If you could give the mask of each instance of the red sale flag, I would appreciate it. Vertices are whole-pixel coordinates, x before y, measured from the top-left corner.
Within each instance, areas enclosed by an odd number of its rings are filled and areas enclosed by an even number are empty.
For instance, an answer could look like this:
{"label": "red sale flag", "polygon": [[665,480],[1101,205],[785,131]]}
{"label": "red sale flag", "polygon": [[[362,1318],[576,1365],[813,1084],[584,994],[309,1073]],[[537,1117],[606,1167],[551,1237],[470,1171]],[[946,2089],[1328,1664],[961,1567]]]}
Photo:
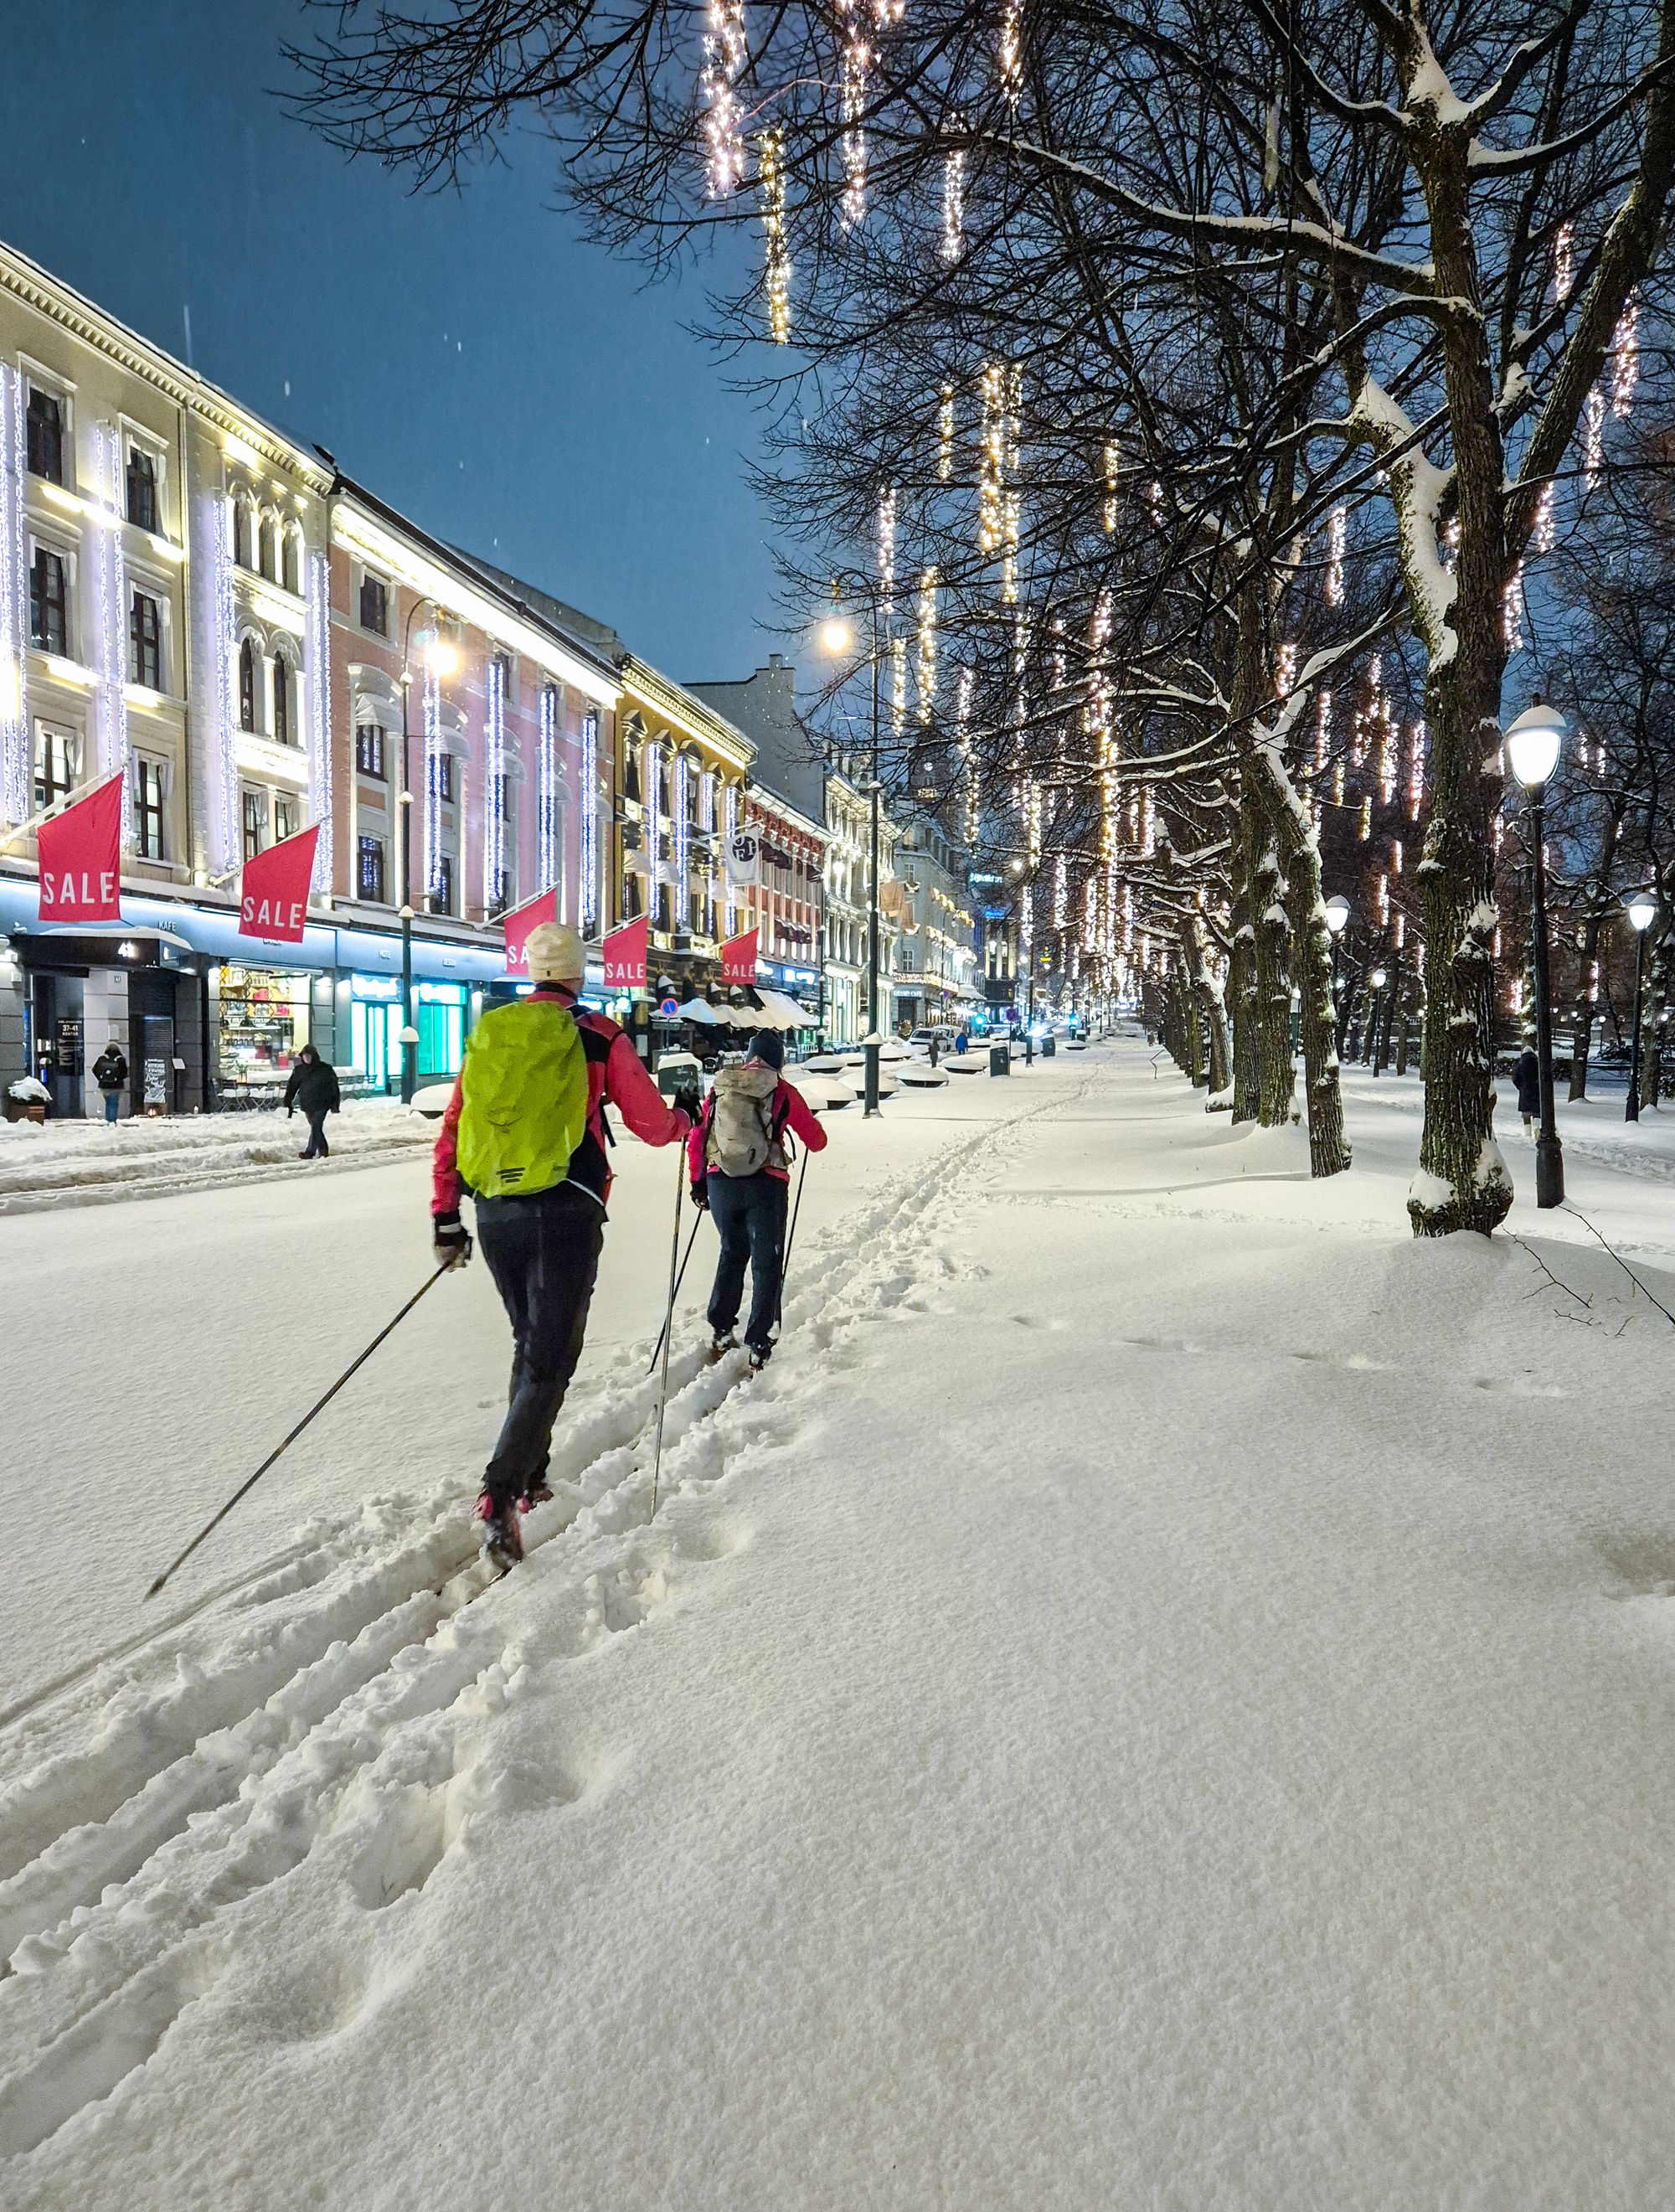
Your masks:
{"label": "red sale flag", "polygon": [[316,824],[274,845],[243,864],[239,935],[269,940],[297,944],[303,939],[309,890],[320,825]]}
{"label": "red sale flag", "polygon": [[504,916],[504,928],[507,970],[508,976],[519,977],[527,975],[525,948],[528,936],[537,925],[557,922],[557,892],[555,885]]}
{"label": "red sale flag", "polygon": [[726,984],[753,985],[756,981],[759,928],[754,928],[725,941],[722,948],[722,981]]}
{"label": "red sale flag", "polygon": [[604,938],[602,945],[605,988],[630,988],[646,985],[649,923],[648,917],[622,927]]}
{"label": "red sale flag", "polygon": [[39,919],[42,923],[120,921],[119,857],[124,780],[118,773],[40,827],[37,834],[39,876]]}

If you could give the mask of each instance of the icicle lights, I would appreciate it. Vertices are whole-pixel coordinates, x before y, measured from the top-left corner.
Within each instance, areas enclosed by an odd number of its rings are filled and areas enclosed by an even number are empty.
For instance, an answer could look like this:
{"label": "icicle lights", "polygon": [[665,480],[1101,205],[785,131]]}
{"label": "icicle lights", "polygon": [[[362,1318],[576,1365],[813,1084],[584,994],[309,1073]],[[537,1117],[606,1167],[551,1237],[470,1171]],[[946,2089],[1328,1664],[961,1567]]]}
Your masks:
{"label": "icicle lights", "polygon": [[917,653],[917,720],[922,726],[930,725],[935,704],[938,672],[938,569],[934,564],[922,569],[918,596]]}
{"label": "icicle lights", "polygon": [[863,123],[867,100],[867,73],[872,55],[862,34],[857,0],[841,0],[844,39],[841,64],[840,95],[844,130],[840,145],[846,181],[839,208],[845,228],[857,228],[865,220],[867,187],[867,143]]}
{"label": "icicle lights", "polygon": [[787,344],[790,333],[789,302],[791,267],[786,228],[782,133],[771,130],[760,141],[759,173],[764,241],[763,286],[769,337],[776,344]]}
{"label": "icicle lights", "polygon": [[333,760],[331,711],[331,624],[329,562],[325,553],[308,556],[306,633],[310,809],[319,830],[312,884],[317,891],[330,892],[333,879]]}
{"label": "icicle lights", "polygon": [[25,510],[27,483],[25,418],[27,401],[22,377],[15,368],[0,362],[0,820],[15,824],[26,821],[32,811],[33,787],[27,679],[28,622]]}
{"label": "icicle lights", "polygon": [[537,889],[543,890],[559,883],[557,784],[557,694],[554,685],[545,684],[540,694],[537,749]]}
{"label": "icicle lights", "polygon": [[708,0],[700,84],[706,108],[703,127],[709,197],[727,198],[737,189],[743,176],[744,149],[741,129],[741,106],[736,88],[747,60],[743,0]]}
{"label": "icicle lights", "polygon": [[943,261],[950,265],[960,259],[963,248],[964,198],[966,155],[962,150],[954,150],[944,157],[943,173],[943,222],[940,250]]}
{"label": "icicle lights", "polygon": [[580,842],[580,923],[585,935],[593,933],[598,920],[598,714],[591,709],[584,715],[581,737]]}

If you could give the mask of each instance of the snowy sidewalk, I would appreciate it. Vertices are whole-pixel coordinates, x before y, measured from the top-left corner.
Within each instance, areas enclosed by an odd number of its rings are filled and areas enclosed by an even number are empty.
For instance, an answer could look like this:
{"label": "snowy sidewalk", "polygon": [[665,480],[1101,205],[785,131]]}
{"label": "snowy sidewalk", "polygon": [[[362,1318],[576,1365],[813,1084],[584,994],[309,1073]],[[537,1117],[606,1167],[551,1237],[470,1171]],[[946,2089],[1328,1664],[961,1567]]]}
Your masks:
{"label": "snowy sidewalk", "polygon": [[[1670,1702],[1675,1530],[1659,1455],[1672,1401],[1669,1327],[1575,1221],[1514,1216],[1566,1291],[1515,1242],[1415,1246],[1399,1211],[1416,1129],[1401,1110],[1352,1103],[1355,1173],[1311,1187],[1289,1138],[1235,1132],[1132,1048],[945,1103],[967,1116],[813,1232],[775,1365],[732,1389],[682,1351],[660,1510],[649,1519],[648,1389],[623,1379],[566,1428],[565,1483],[524,1570],[475,1603],[404,1520],[355,1557],[304,1554],[112,1709],[59,1704],[7,1738],[0,2033],[0,2195],[9,2205],[466,2208],[1076,2208],[1646,2207],[1663,2201],[1675,2134],[1663,2081],[1672,2022]],[[1673,1305],[1675,1197],[1595,1165],[1575,1178],[1591,1216],[1634,1218],[1638,1267]]]}

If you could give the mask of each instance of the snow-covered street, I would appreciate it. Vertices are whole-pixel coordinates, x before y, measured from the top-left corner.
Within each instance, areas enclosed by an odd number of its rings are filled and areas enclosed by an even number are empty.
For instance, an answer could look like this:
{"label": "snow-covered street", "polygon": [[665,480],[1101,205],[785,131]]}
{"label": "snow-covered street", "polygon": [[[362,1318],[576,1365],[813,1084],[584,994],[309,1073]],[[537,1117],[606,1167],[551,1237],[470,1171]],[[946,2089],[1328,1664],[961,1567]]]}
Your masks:
{"label": "snow-covered street", "polygon": [[[590,1341],[525,1567],[480,1596],[464,1516],[504,1391],[506,1327],[482,1267],[441,1285],[147,1615],[144,1583],[421,1280],[429,1262],[422,1159],[1,1221],[10,1588],[0,1706],[0,2203],[22,2208],[175,2206],[837,2208],[1646,2208],[1667,2198],[1675,1779],[1664,1753],[1675,1677],[1675,1522],[1662,1452],[1672,1403],[1671,1324],[1575,1216],[1535,1213],[1526,1145],[1505,1139],[1520,1193],[1507,1237],[1415,1244],[1401,1209],[1418,1141],[1417,1085],[1351,1077],[1352,1173],[1311,1184],[1301,1136],[1234,1130],[1136,1042],[839,1115],[810,1170],[778,1358],[754,1381],[697,1358],[713,1235],[701,1229],[679,1324],[661,1499],[651,1515],[649,1356],[668,1259],[670,1159],[625,1141]],[[1657,1116],[1629,1133],[1593,1107],[1566,1121],[1572,1200],[1675,1309],[1675,1179]]]}

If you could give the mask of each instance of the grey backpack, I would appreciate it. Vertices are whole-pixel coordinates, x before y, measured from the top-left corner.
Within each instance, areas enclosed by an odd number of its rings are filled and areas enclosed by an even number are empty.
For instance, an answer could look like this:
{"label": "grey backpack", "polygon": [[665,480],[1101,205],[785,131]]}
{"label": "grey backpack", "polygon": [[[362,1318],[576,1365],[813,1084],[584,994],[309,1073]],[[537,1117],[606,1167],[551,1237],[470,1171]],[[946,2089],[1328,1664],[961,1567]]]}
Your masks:
{"label": "grey backpack", "polygon": [[706,1164],[732,1178],[756,1175],[769,1164],[784,1164],[778,1131],[773,1125],[772,1105],[779,1079],[773,1068],[749,1064],[722,1068],[713,1081],[710,1123],[705,1147]]}

